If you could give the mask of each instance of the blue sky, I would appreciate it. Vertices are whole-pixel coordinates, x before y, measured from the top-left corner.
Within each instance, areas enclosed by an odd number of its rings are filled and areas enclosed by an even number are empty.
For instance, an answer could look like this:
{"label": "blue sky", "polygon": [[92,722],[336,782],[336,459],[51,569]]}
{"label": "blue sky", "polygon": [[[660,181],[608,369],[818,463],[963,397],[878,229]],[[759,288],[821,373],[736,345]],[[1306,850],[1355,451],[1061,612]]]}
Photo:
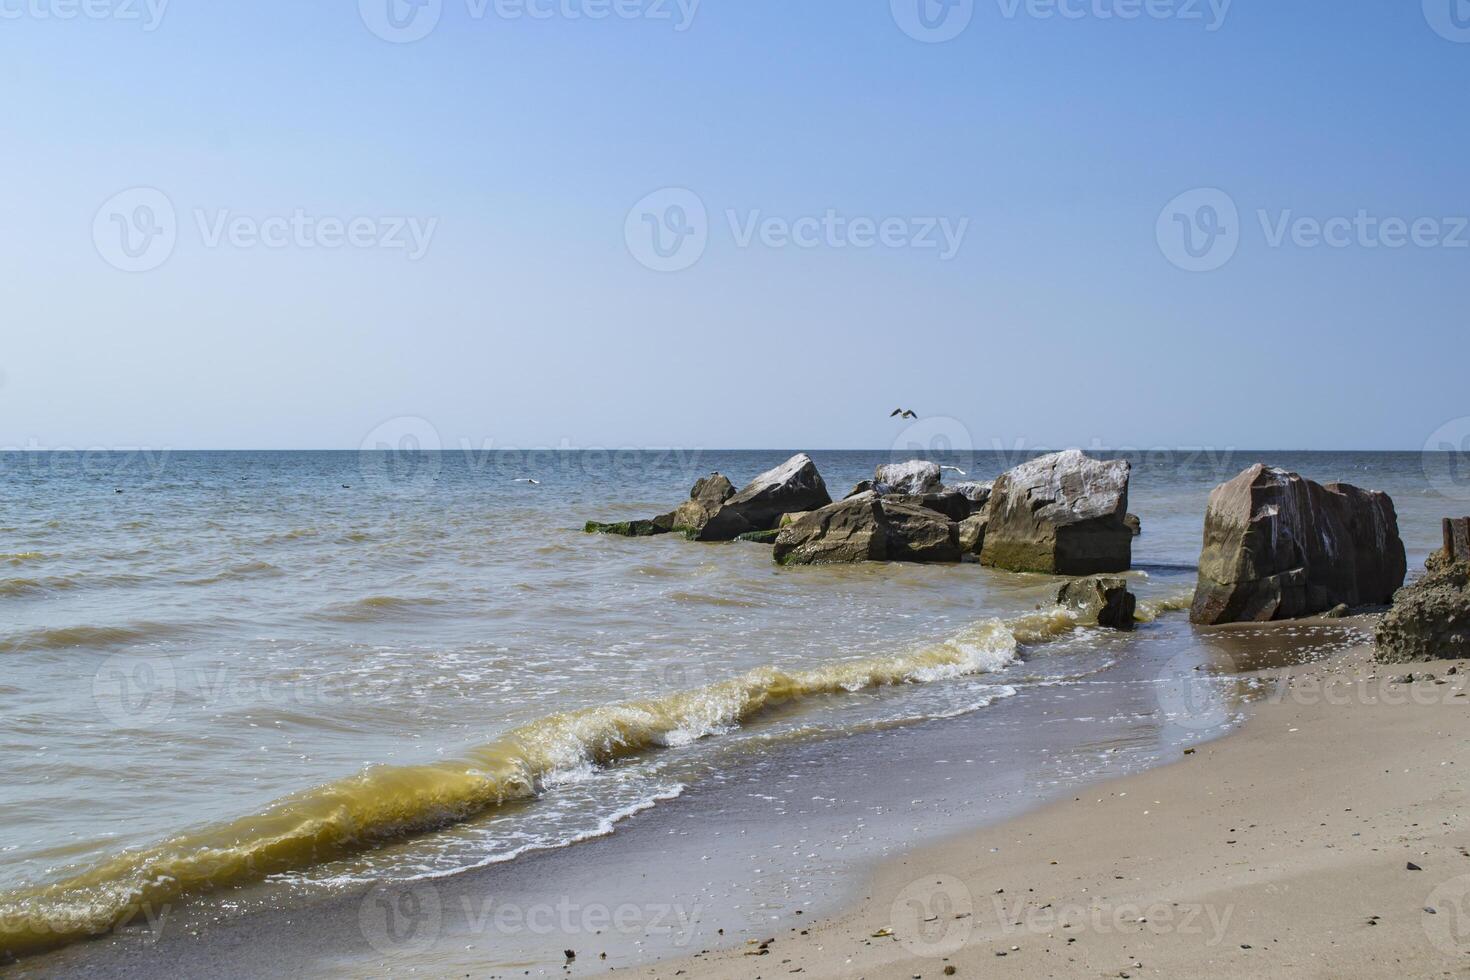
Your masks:
{"label": "blue sky", "polygon": [[[964,30],[940,44],[909,36],[920,1],[943,30],[938,1],[617,0],[621,14],[594,20],[595,0],[429,0],[434,29],[410,44],[377,37],[388,1],[304,3],[92,0],[91,16],[59,17],[82,0],[0,0],[0,80],[10,95],[0,116],[0,284],[6,327],[0,362],[0,447],[355,448],[379,429],[426,424],[443,445],[883,448],[895,434],[886,414],[897,404],[947,419],[976,444],[1417,449],[1447,422],[1464,416],[1470,241],[1464,96],[1470,82],[1470,2],[1451,20],[1450,1],[1296,0],[1065,0],[1063,13],[1042,0],[958,0]],[[705,213],[688,267],[656,272],[637,230],[670,220],[668,187],[692,194]],[[1204,237],[1219,200],[1239,214],[1197,272],[1168,230]],[[1315,243],[1311,225],[1364,215],[1370,229],[1338,247]],[[150,238],[134,272],[118,243],[168,222],[139,187],[167,202],[171,233]],[[1387,247],[1381,221],[1418,223],[1418,243]],[[862,226],[887,223],[890,242],[863,245]],[[964,231],[946,250],[938,228]],[[830,212],[842,230],[813,232]]]}

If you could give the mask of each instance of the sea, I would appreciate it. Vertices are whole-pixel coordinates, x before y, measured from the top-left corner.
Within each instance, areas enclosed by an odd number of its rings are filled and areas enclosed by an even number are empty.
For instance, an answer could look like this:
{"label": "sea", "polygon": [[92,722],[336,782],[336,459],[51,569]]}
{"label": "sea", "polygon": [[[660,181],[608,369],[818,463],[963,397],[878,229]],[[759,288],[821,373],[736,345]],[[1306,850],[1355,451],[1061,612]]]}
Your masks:
{"label": "sea", "polygon": [[[1112,774],[1176,758],[1180,746],[1222,734],[1241,717],[1232,671],[1258,658],[1322,656],[1367,636],[1360,627],[1319,626],[1266,635],[1194,630],[1187,621],[1209,490],[1257,461],[1390,493],[1414,572],[1440,540],[1440,519],[1464,505],[1448,455],[1241,450],[1091,453],[1132,462],[1130,508],[1143,522],[1128,578],[1144,621],[1132,635],[1100,630],[1055,604],[1059,579],[962,564],[777,567],[768,545],[588,535],[583,523],[647,517],[673,509],[699,477],[718,470],[739,486],[797,450],[581,452],[132,452],[0,454],[0,957],[28,957],[100,935],[128,955],[159,909],[192,923],[174,944],[240,920],[467,879],[561,894],[684,896],[675,931],[592,929],[612,965],[633,965],[835,902],[861,863],[1012,813]],[[478,943],[446,925],[437,950],[408,943],[403,952],[450,967],[560,971],[564,929],[507,931],[496,943]],[[834,498],[899,456],[887,451],[810,451]],[[929,453],[951,479],[990,480],[1028,453]],[[360,957],[391,961],[396,939],[362,917]],[[351,975],[358,953],[337,942],[329,965]],[[598,861],[621,872],[557,890]]]}

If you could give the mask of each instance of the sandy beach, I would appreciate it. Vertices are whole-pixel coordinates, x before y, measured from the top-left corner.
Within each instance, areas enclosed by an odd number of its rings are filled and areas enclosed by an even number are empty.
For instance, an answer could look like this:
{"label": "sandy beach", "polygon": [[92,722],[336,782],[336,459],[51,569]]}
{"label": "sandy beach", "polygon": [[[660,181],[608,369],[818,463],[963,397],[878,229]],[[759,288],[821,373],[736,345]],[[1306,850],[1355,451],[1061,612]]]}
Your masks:
{"label": "sandy beach", "polygon": [[657,964],[642,971],[647,977],[776,977],[1101,976],[1365,977],[1462,975],[1470,966],[1470,929],[1459,911],[1470,890],[1470,838],[1463,813],[1467,770],[1456,762],[1470,732],[1470,697],[1463,693],[1464,675],[1452,662],[1419,666],[1438,679],[1402,682],[1407,669],[1373,664],[1371,647],[1357,647],[1320,664],[1261,671],[1265,695],[1242,730],[1181,756],[1175,764],[1106,783],[1012,821],[911,852],[880,867],[856,908],[825,922],[784,922],[746,947]]}

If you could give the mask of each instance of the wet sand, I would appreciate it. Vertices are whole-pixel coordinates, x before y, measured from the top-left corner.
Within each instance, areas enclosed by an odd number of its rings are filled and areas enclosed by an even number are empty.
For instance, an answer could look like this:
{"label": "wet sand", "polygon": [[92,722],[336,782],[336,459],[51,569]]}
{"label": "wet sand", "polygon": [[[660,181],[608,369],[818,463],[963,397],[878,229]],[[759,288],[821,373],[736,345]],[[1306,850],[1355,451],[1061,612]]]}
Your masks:
{"label": "wet sand", "polygon": [[1470,967],[1470,823],[1465,810],[1470,769],[1470,705],[1462,666],[1448,662],[1417,666],[1440,681],[1397,682],[1409,667],[1375,665],[1362,645],[1319,664],[1256,670],[1266,686],[1245,727],[1226,738],[1200,746],[1170,765],[1104,783],[1006,823],[915,850],[882,865],[849,911],[821,922],[782,922],[744,948],[660,963],[638,971],[643,976],[753,977],[1140,976],[1354,977],[1463,975]]}

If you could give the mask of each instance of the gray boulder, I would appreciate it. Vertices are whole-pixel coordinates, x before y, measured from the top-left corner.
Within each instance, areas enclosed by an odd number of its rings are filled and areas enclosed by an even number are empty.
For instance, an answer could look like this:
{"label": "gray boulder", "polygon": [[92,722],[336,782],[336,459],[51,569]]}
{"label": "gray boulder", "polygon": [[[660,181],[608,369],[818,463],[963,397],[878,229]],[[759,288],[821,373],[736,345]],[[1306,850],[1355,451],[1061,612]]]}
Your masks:
{"label": "gray boulder", "polygon": [[1392,608],[1379,619],[1375,634],[1377,661],[1390,663],[1422,662],[1438,659],[1462,659],[1470,656],[1470,562],[1450,563],[1441,552],[1437,552],[1428,564],[1426,576],[1395,593]]}
{"label": "gray boulder", "polygon": [[784,514],[818,509],[832,503],[827,488],[810,457],[803,453],[792,457],[780,465],[758,476],[738,493],[726,499],[695,536],[699,541],[728,541],[748,532],[773,530]]}
{"label": "gray boulder", "polygon": [[955,563],[961,560],[957,523],[930,507],[886,498],[881,501],[881,511],[887,523],[889,560],[931,563]]}
{"label": "gray boulder", "polygon": [[775,542],[774,559],[784,565],[862,562],[868,561],[956,562],[960,559],[958,525],[933,510],[906,502],[882,498],[870,492],[835,503],[808,514],[782,529]]}
{"label": "gray boulder", "polygon": [[982,512],[971,516],[958,523],[958,543],[963,554],[977,556],[981,553],[983,545],[988,519]]}
{"label": "gray boulder", "polygon": [[991,482],[967,482],[951,485],[947,489],[952,492],[960,494],[972,503],[972,514],[987,504],[991,496],[994,484]]}
{"label": "gray boulder", "polygon": [[630,537],[650,537],[668,533],[669,528],[663,526],[656,520],[635,520],[630,521],[606,523],[589,521],[584,526],[585,533],[591,533]]}
{"label": "gray boulder", "polygon": [[939,491],[922,494],[897,494],[891,493],[882,495],[884,501],[923,507],[943,515],[949,520],[960,521],[970,516],[973,506],[967,497],[941,487]]}
{"label": "gray boulder", "polygon": [[[697,480],[691,491],[689,499],[682,504],[670,515],[666,515],[671,530],[676,530],[689,534],[695,534],[703,529],[728,499],[735,495],[735,489],[729,479],[717,472]],[[665,518],[655,518],[662,523]]]}
{"label": "gray boulder", "polygon": [[995,482],[986,512],[988,519],[981,555],[981,563],[1013,571],[1074,575],[1124,571],[1131,566],[1132,533],[1126,525],[1130,464],[1126,461],[1093,460],[1075,449],[1031,460],[1001,475]]}
{"label": "gray boulder", "polygon": [[870,492],[851,497],[811,512],[782,529],[775,542],[774,559],[782,565],[799,564],[849,563],[888,560],[888,530],[879,499],[875,493]]}
{"label": "gray boulder", "polygon": [[1095,623],[1099,626],[1122,630],[1132,630],[1135,625],[1136,597],[1128,590],[1127,581],[1120,577],[1095,576],[1071,581],[1060,588],[1057,598],[1058,604],[1076,610],[1083,621]]}
{"label": "gray boulder", "polygon": [[942,474],[939,466],[935,463],[918,460],[911,460],[903,463],[884,464],[877,466],[875,472],[874,483],[886,488],[886,492],[907,495],[921,495],[938,488],[942,481]]}
{"label": "gray boulder", "polygon": [[1211,492],[1207,509],[1198,581],[1190,621],[1207,625],[1241,621],[1260,622],[1301,617],[1327,611],[1340,604],[1351,606],[1387,603],[1405,579],[1406,561],[1393,504],[1388,495],[1343,484],[1321,485],[1284,470],[1257,464]]}

